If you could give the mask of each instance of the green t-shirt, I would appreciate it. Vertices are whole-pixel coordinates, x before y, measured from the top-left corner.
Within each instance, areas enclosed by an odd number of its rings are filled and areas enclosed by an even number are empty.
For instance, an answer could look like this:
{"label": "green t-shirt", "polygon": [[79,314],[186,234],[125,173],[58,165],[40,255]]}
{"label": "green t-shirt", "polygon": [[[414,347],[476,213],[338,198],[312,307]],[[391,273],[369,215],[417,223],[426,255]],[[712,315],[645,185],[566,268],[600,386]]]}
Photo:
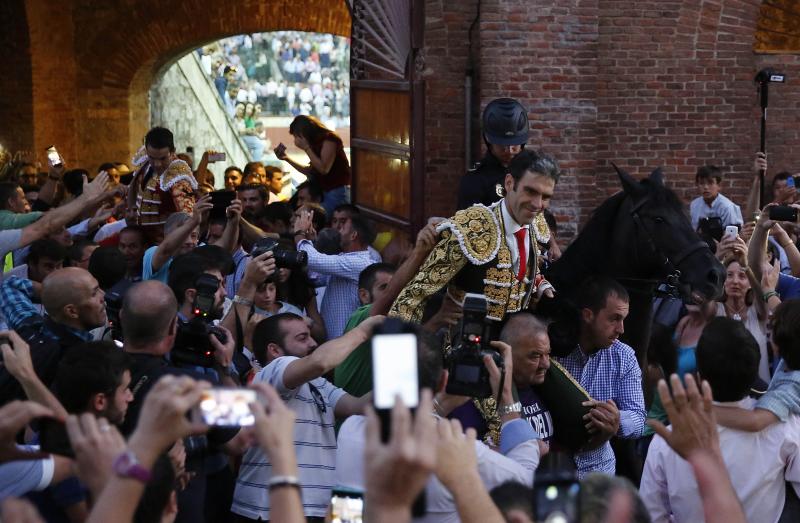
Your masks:
{"label": "green t-shirt", "polygon": [[[354,397],[359,397],[372,390],[372,377],[371,344],[367,341],[358,346],[334,371],[334,384],[341,388]],[[360,307],[353,312],[346,323],[345,332],[351,331],[370,316],[371,303]]]}

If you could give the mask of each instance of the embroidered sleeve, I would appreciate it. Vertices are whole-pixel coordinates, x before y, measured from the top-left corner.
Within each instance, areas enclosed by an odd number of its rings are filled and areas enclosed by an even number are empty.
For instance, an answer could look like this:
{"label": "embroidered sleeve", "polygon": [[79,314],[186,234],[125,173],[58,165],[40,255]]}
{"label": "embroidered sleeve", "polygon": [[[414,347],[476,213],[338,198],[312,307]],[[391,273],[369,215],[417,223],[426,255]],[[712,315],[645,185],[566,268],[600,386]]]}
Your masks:
{"label": "embroidered sleeve", "polygon": [[466,265],[467,259],[462,251],[457,237],[448,230],[443,230],[441,239],[420,268],[415,277],[403,289],[390,310],[389,315],[399,317],[406,321],[420,322],[428,299],[447,284],[459,270]]}
{"label": "embroidered sleeve", "polygon": [[194,192],[189,182],[185,180],[180,180],[171,187],[170,191],[177,211],[184,212],[188,214],[192,214],[195,201]]}

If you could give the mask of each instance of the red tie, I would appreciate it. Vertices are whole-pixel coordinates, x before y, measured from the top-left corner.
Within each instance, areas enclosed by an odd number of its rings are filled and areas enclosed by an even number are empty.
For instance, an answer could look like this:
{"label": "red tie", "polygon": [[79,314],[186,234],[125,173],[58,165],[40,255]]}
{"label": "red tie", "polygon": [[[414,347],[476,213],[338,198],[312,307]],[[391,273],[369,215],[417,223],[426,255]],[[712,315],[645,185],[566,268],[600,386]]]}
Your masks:
{"label": "red tie", "polygon": [[519,281],[523,281],[525,277],[527,266],[527,253],[525,245],[525,237],[527,233],[527,229],[523,228],[515,232],[514,234],[516,238],[519,255],[519,268],[517,278]]}

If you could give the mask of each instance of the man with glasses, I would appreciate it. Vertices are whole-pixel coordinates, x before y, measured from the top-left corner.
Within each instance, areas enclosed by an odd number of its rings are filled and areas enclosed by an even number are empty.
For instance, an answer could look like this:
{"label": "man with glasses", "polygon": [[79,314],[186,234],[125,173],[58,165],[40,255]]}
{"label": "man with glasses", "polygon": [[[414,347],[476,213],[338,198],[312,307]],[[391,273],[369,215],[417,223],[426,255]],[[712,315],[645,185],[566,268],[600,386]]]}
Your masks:
{"label": "man with glasses", "polygon": [[[369,339],[375,326],[383,321],[383,316],[372,316],[349,332],[318,347],[311,335],[307,322],[301,317],[291,313],[281,313],[260,321],[254,330],[252,353],[264,367],[254,378],[254,382],[263,381],[275,387],[289,408],[295,412],[297,419],[294,433],[304,512],[308,521],[322,522],[326,514],[334,481],[336,458],[336,438],[334,427],[336,419],[362,413],[371,400],[371,393],[356,399],[322,377],[336,367],[362,343]],[[272,476],[272,462],[277,456],[267,457],[259,447],[252,447],[244,454],[233,498],[232,512],[237,515],[237,521],[270,520],[270,489],[281,486],[281,477]]]}

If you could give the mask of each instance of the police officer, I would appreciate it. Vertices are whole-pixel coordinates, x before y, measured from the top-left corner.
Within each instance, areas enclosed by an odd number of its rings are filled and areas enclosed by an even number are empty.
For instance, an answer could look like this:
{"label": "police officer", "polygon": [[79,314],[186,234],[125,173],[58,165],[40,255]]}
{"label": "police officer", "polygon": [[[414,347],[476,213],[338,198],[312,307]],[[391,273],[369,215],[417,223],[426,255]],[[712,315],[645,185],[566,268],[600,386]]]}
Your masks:
{"label": "police officer", "polygon": [[461,181],[459,191],[457,209],[461,210],[477,203],[489,205],[501,199],[503,183],[509,163],[525,147],[529,134],[529,127],[526,109],[516,100],[509,98],[501,98],[491,101],[485,108],[482,119],[483,137],[488,149],[483,159],[474,166]]}

